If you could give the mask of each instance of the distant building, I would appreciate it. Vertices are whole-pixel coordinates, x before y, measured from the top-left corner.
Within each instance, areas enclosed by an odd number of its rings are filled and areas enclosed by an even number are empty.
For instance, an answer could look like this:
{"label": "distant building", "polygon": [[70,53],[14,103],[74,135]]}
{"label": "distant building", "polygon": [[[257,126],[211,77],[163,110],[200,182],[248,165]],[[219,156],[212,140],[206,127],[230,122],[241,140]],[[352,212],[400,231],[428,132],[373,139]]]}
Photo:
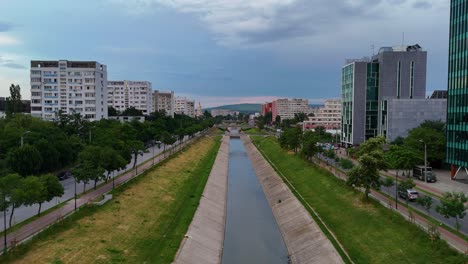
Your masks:
{"label": "distant building", "polygon": [[446,90],[434,90],[430,98],[433,99],[447,99],[448,97],[448,91]]}
{"label": "distant building", "polygon": [[153,93],[153,103],[154,107],[153,108],[155,112],[163,111],[169,116],[174,117],[175,101],[174,91],[163,91],[155,90]]}
{"label": "distant building", "polygon": [[57,61],[31,61],[30,81],[31,83],[31,115],[37,117],[47,120],[53,120],[59,111],[65,114],[79,113],[85,118],[92,120],[97,120],[108,117],[107,100],[107,70],[106,66],[95,61],[74,61],[61,60]]}
{"label": "distant building", "polygon": [[109,116],[109,119],[113,120],[117,120],[121,122],[121,123],[134,121],[134,120],[138,121],[142,123],[145,121],[145,116]]}
{"label": "distant building", "polygon": [[347,60],[346,64],[342,69],[342,120],[341,131],[343,144],[352,145],[358,145],[370,138],[381,135],[386,137],[390,141],[398,136],[405,136],[409,129],[417,126],[426,120],[440,120],[445,115],[444,104],[443,99],[425,99],[426,89],[426,75],[427,53],[418,45],[411,46],[389,47],[381,48],[378,54],[369,59]]}
{"label": "distant building", "polygon": [[176,97],[175,100],[174,112],[177,114],[181,114],[186,115],[191,117],[195,117],[195,102],[184,97]]}
{"label": "distant building", "polygon": [[146,81],[132,81],[125,80],[121,81],[108,81],[107,92],[108,90],[108,106],[112,106],[118,111],[122,113],[127,109],[133,107],[138,110],[142,111],[144,115],[148,115],[153,112],[153,108],[152,87],[150,82]]}
{"label": "distant building", "polygon": [[195,115],[197,116],[195,117],[202,117],[204,113],[203,112],[202,107],[200,102],[199,102],[197,107]]}
{"label": "distant building", "polygon": [[446,136],[446,162],[451,165],[451,176],[456,177],[457,172],[462,168],[468,169],[468,85],[467,81],[468,75],[468,61],[466,55],[466,43],[468,32],[468,20],[466,20],[468,1],[466,0],[451,1],[450,23],[448,81],[448,98]]}
{"label": "distant building", "polygon": [[226,109],[213,109],[211,110],[211,114],[213,117],[220,116],[226,116],[231,115],[229,116],[234,116],[239,114],[240,113],[232,110]]}
{"label": "distant building", "polygon": [[314,116],[309,117],[308,120],[303,122],[303,129],[306,130],[314,129],[318,127],[323,127],[327,130],[340,130],[341,126],[341,108],[342,108],[340,99],[330,99],[325,101],[325,105],[323,107],[319,107],[314,113]]}
{"label": "distant building", "polygon": [[266,113],[271,112],[272,114],[272,121],[276,121],[276,116],[280,116],[282,120],[289,119],[293,119],[295,116],[295,114],[302,113],[308,114],[310,111],[308,101],[307,99],[298,99],[278,99],[272,102],[266,103],[262,105],[262,115],[266,115]]}

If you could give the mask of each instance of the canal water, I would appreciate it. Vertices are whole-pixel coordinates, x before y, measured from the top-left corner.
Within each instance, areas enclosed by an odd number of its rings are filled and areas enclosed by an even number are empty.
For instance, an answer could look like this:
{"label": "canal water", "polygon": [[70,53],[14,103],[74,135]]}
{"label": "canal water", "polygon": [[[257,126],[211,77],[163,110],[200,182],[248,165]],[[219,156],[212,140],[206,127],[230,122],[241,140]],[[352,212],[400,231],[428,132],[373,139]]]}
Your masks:
{"label": "canal water", "polygon": [[240,139],[231,138],[230,143],[228,182],[227,213],[224,246],[222,263],[225,264],[260,264],[264,263],[269,264],[284,264],[288,263],[287,251],[283,240],[267,200],[259,183],[245,149]]}

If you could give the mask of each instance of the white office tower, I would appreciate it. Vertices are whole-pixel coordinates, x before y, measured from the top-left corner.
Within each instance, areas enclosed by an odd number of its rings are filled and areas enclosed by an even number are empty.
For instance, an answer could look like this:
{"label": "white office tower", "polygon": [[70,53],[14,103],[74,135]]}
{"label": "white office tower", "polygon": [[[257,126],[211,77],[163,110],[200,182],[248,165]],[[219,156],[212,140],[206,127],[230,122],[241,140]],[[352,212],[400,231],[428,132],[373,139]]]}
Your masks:
{"label": "white office tower", "polygon": [[106,66],[95,61],[73,61],[61,60],[59,61],[31,61],[31,115],[37,117],[47,120],[53,120],[59,112],[66,114],[80,113],[84,118],[91,120],[97,120],[108,117],[107,100],[107,71]]}
{"label": "white office tower", "polygon": [[192,117],[192,118],[195,117],[195,102],[184,97],[176,97],[175,100],[175,106],[174,110],[176,114],[186,115]]}
{"label": "white office tower", "polygon": [[144,115],[149,115],[153,110],[152,87],[151,83],[147,81],[132,81],[125,80],[121,81],[108,81],[108,105],[113,107],[121,113],[127,109],[133,107],[138,110],[142,111]]}

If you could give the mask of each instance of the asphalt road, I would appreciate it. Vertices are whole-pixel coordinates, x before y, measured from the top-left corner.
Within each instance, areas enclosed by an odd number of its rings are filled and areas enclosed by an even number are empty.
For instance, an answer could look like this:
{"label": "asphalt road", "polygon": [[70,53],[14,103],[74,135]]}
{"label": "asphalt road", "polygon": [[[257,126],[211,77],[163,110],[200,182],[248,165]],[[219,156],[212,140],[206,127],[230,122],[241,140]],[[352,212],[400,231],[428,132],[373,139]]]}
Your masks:
{"label": "asphalt road", "polygon": [[[433,202],[431,209],[429,210],[430,216],[438,221],[443,223],[451,228],[455,229],[455,218],[446,218],[436,212],[435,208],[441,204],[439,199],[429,196],[432,198]],[[460,232],[466,235],[468,234],[468,215],[464,218],[459,220],[459,225],[461,223]],[[388,187],[381,186],[381,191],[390,196],[394,199],[395,195],[395,185]],[[414,201],[408,203],[410,207],[415,209],[427,215],[427,210],[423,207]],[[336,167],[341,167],[332,159],[327,158],[320,154],[319,153],[318,157],[332,165]],[[399,204],[406,204],[406,200],[402,199],[398,197]],[[419,195],[423,195],[425,194],[419,191]],[[419,179],[413,179],[416,181]]]}
{"label": "asphalt road", "polygon": [[[42,204],[41,213],[57,205],[74,197],[75,191],[75,182],[73,177],[60,181],[64,187],[64,195],[60,197],[55,198],[51,201]],[[39,205],[36,204],[31,206],[22,206],[15,209],[14,214],[12,218],[12,226],[25,220],[31,217],[36,215],[38,211]],[[164,150],[164,146],[162,143],[159,149],[157,146],[148,149],[143,155],[139,155],[137,159],[137,163],[138,165],[152,158],[153,154],[153,150],[155,156],[162,152]],[[116,176],[121,173],[130,169],[133,167],[133,159],[127,166],[124,170],[114,172]],[[77,194],[80,194],[84,192],[83,183],[77,183]],[[0,231],[4,231],[4,218],[0,216]],[[8,228],[10,218],[11,208],[7,212],[7,220],[6,218],[7,228]],[[94,182],[91,182],[86,185],[86,190],[92,189],[94,185]],[[99,181],[98,185],[103,182],[104,181]],[[183,140],[185,141],[189,138],[187,137]],[[167,149],[171,147],[168,145]]]}

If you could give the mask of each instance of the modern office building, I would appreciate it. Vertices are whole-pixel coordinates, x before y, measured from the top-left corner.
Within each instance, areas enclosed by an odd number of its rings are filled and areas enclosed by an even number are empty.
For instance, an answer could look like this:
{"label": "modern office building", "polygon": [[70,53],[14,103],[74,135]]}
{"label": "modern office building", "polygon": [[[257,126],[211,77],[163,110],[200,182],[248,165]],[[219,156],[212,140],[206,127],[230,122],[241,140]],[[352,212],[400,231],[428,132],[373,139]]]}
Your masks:
{"label": "modern office building", "polygon": [[132,81],[125,80],[121,81],[108,81],[107,92],[108,90],[108,106],[114,107],[117,111],[122,112],[131,107],[142,111],[144,115],[148,115],[153,112],[153,108],[152,87],[150,82],[146,81]]}
{"label": "modern office building", "polygon": [[[342,122],[341,127],[342,143],[346,145],[358,145],[370,138],[381,135],[386,137],[390,141],[399,136],[405,136],[409,129],[417,126],[426,120],[440,120],[446,111],[440,108],[444,105],[444,101],[432,101],[425,99],[426,87],[426,75],[427,53],[418,45],[411,46],[385,47],[380,49],[378,54],[370,58],[355,60],[348,60],[342,70]],[[422,113],[423,110],[431,113]],[[410,124],[405,122],[412,120]]]}
{"label": "modern office building", "polygon": [[461,168],[468,168],[468,81],[467,83],[468,73],[467,47],[468,21],[466,18],[468,5],[468,0],[451,0],[449,48],[448,85],[448,97],[446,137],[446,162],[451,165],[451,177],[456,177],[456,175]]}
{"label": "modern office building", "polygon": [[155,90],[153,93],[153,103],[154,107],[153,108],[155,112],[163,111],[169,116],[174,117],[175,101],[174,91],[163,91]]}
{"label": "modern office building", "polygon": [[195,102],[184,97],[176,97],[175,100],[174,112],[177,114],[190,116],[191,117],[195,117]]}
{"label": "modern office building", "polygon": [[330,99],[325,101],[325,105],[319,108],[314,112],[314,116],[310,116],[308,120],[303,122],[303,130],[307,130],[314,129],[318,127],[323,127],[327,130],[341,130],[341,112],[342,108],[341,103],[341,99]]}
{"label": "modern office building", "polygon": [[31,67],[30,78],[31,84],[31,115],[37,117],[47,120],[53,120],[60,111],[65,114],[79,113],[84,117],[90,120],[97,120],[108,117],[107,102],[107,71],[106,66],[95,61],[74,61],[60,60],[58,61],[31,61]]}
{"label": "modern office building", "polygon": [[302,113],[308,114],[310,112],[309,103],[307,99],[299,99],[293,98],[295,99],[278,99],[272,102],[268,102],[262,105],[262,114],[264,115],[268,112],[272,112],[272,119],[273,123],[276,119],[276,116],[280,116],[282,120],[289,119],[293,119],[295,116],[295,114]]}

